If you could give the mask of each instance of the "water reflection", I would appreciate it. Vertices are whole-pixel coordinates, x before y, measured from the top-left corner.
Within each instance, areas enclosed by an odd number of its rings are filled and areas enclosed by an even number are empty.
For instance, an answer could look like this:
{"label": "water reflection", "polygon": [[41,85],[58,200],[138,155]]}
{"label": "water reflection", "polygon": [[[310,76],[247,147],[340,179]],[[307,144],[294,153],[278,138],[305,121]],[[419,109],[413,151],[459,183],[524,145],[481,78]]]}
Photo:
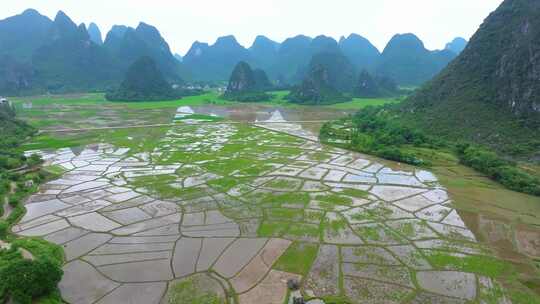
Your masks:
{"label": "water reflection", "polygon": [[279,118],[285,121],[296,121],[304,130],[312,132],[316,137],[323,123],[314,121],[323,121],[332,120],[344,117],[354,112],[327,108],[322,109],[318,107],[314,108],[301,107],[297,108],[287,107],[273,107],[262,105],[245,104],[241,105],[223,106],[213,105],[193,106],[192,108],[197,114],[214,115],[223,117],[233,121],[244,122],[255,122],[268,121],[273,119],[273,115],[279,114]]}

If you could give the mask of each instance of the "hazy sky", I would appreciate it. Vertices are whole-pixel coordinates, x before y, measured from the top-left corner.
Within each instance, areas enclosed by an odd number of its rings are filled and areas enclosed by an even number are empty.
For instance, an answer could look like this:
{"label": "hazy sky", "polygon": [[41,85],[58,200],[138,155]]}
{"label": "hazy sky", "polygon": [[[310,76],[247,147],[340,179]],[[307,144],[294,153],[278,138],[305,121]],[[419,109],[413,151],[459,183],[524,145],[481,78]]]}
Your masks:
{"label": "hazy sky", "polygon": [[135,26],[142,21],[156,26],[171,46],[172,51],[184,55],[195,40],[212,43],[220,36],[234,34],[240,43],[248,48],[257,34],[263,34],[279,42],[289,37],[301,34],[312,36],[323,34],[339,39],[342,34],[346,36],[353,32],[365,36],[382,51],[389,40],[394,34],[412,32],[419,36],[429,49],[439,49],[456,36],[468,38],[473,34],[488,14],[497,8],[503,0],[176,0],[93,0],[89,1],[77,0],[1,0],[0,19],[22,12],[25,8],[34,8],[53,19],[58,10],[63,10],[77,23],[97,22],[104,36],[114,23]]}

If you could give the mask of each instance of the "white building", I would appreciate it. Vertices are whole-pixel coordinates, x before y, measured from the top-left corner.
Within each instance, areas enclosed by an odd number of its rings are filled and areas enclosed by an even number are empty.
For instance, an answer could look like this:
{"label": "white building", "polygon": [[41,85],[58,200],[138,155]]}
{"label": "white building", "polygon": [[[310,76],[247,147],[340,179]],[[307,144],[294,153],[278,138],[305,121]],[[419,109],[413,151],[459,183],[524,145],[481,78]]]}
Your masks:
{"label": "white building", "polygon": [[7,107],[11,108],[12,106],[11,102],[6,98],[2,97],[0,97],[0,106],[3,107]]}

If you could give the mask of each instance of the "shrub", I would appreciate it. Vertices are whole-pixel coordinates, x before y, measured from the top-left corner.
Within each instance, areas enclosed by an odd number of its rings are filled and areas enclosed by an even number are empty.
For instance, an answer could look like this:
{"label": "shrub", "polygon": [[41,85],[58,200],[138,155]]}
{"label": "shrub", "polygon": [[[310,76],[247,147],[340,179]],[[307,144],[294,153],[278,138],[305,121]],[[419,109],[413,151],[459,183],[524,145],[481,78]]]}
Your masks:
{"label": "shrub", "polygon": [[54,263],[46,259],[33,261],[27,260],[20,260],[10,263],[5,267],[0,270],[0,276],[2,279],[0,289],[12,296],[16,303],[26,304],[30,304],[33,298],[45,295],[55,290],[63,274],[62,269]]}
{"label": "shrub", "polygon": [[337,136],[340,139],[350,139],[351,141],[349,148],[361,152],[375,155],[386,159],[416,165],[427,165],[429,164],[409,152],[404,151],[403,146],[430,147],[443,147],[443,142],[427,136],[423,133],[417,130],[402,125],[398,122],[386,111],[386,107],[369,107],[357,113],[352,118],[352,131],[349,136],[345,135],[334,129],[329,125],[325,125],[321,131],[321,140],[327,140]]}
{"label": "shrub", "polygon": [[42,160],[40,156],[36,154],[32,154],[27,160],[27,164],[32,167],[38,165],[42,163]]}
{"label": "shrub", "polygon": [[13,209],[12,212],[7,219],[7,222],[11,224],[15,224],[25,213],[25,209],[20,205],[19,205]]}
{"label": "shrub", "polygon": [[52,262],[59,267],[63,264],[64,260],[64,256],[63,247],[55,244],[50,243],[44,240],[37,238],[20,238],[13,241],[12,245],[18,248],[23,248],[31,252],[33,256],[37,259],[43,260],[47,260]]}
{"label": "shrub", "polygon": [[487,150],[481,147],[475,146],[468,144],[460,144],[457,149],[458,155],[462,163],[473,168],[478,171],[483,173],[510,189],[517,191],[540,196],[540,180],[517,167],[513,162],[507,161],[501,158],[495,153]]}
{"label": "shrub", "polygon": [[14,169],[19,168],[22,164],[21,160],[20,159],[12,158],[8,158],[6,162],[5,168],[6,167],[8,169]]}
{"label": "shrub", "polygon": [[9,205],[14,208],[18,206],[20,203],[20,201],[18,197],[14,196],[10,197],[9,201]]}
{"label": "shrub", "polygon": [[9,225],[6,221],[2,220],[0,220],[0,239],[2,239],[6,237],[8,232],[9,226]]}

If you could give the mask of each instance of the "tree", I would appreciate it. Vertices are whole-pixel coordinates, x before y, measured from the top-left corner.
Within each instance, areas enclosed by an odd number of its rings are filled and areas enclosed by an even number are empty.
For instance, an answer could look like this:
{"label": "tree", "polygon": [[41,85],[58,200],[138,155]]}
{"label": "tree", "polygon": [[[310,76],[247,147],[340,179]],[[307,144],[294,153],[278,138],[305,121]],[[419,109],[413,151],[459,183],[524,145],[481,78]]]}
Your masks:
{"label": "tree", "polygon": [[54,263],[46,259],[44,260],[20,260],[10,263],[4,268],[0,269],[0,276],[2,280],[0,283],[0,289],[12,296],[15,302],[23,304],[30,304],[32,299],[49,293],[55,290],[62,277],[63,273],[62,269]]}

